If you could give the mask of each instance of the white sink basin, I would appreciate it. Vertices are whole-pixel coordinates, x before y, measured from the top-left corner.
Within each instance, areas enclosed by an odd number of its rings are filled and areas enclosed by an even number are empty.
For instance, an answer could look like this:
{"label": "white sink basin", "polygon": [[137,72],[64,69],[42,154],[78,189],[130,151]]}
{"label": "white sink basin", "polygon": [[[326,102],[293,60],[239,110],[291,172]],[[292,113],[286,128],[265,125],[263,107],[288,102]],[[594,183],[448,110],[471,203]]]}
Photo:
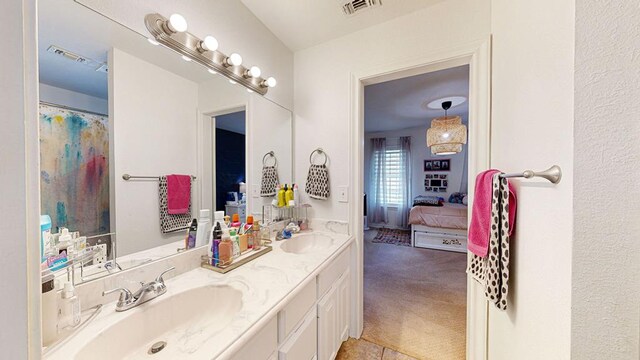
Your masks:
{"label": "white sink basin", "polygon": [[[207,338],[220,332],[231,322],[242,306],[242,292],[228,286],[205,286],[170,295],[166,294],[131,310],[129,315],[97,335],[78,352],[76,359],[106,360],[119,359],[178,359],[197,350]],[[165,348],[151,356],[148,352],[152,345],[161,341],[167,342]]]}
{"label": "white sink basin", "polygon": [[335,241],[330,237],[323,234],[304,234],[299,236],[289,239],[283,244],[279,247],[284,251],[290,253],[300,254],[315,251],[326,248],[332,245]]}

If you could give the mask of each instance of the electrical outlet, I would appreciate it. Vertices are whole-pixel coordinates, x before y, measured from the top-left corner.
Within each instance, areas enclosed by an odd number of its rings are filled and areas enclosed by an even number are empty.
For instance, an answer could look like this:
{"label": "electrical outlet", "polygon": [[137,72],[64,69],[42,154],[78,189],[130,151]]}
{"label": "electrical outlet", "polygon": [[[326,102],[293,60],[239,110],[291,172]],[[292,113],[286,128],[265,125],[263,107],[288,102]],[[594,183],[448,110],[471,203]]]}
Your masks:
{"label": "electrical outlet", "polygon": [[93,263],[96,264],[100,263],[105,263],[107,258],[107,245],[105,244],[97,244],[96,246],[100,249],[98,253],[94,255],[93,259]]}
{"label": "electrical outlet", "polygon": [[259,198],[260,196],[260,185],[256,184],[253,184],[252,187],[252,197],[255,198]]}
{"label": "electrical outlet", "polygon": [[339,202],[348,203],[348,186],[339,186],[338,189],[338,195],[337,193],[338,200]]}

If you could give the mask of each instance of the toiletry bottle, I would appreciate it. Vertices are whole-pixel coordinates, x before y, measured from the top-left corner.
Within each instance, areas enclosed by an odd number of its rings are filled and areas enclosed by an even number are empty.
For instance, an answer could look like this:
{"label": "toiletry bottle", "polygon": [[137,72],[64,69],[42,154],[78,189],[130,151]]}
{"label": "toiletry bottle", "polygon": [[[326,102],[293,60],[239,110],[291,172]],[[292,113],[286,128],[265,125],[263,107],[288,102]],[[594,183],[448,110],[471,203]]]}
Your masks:
{"label": "toiletry bottle", "polygon": [[222,229],[226,228],[224,211],[216,211],[215,210],[213,223],[220,223],[220,225]]}
{"label": "toiletry bottle", "polygon": [[228,265],[232,263],[233,257],[232,259],[233,251],[233,246],[230,235],[230,231],[228,229],[224,229],[219,246],[219,265]]}
{"label": "toiletry bottle", "polygon": [[186,241],[186,249],[191,249],[195,247],[198,225],[197,219],[193,219],[191,224],[188,230]]}
{"label": "toiletry bottle", "polygon": [[278,206],[279,207],[284,207],[286,203],[285,202],[285,193],[286,183],[284,186],[280,186],[280,187],[277,194]]}
{"label": "toiletry bottle", "polygon": [[286,188],[285,193],[285,202],[287,207],[291,206],[291,202],[294,198],[294,195],[292,187],[288,187],[290,188]]}
{"label": "toiletry bottle", "polygon": [[67,327],[75,327],[80,323],[81,319],[81,313],[80,302],[79,298],[75,294],[75,290],[71,282],[67,282],[64,284],[64,288],[62,292],[62,298],[60,306],[59,330]]}
{"label": "toiletry bottle", "polygon": [[207,209],[203,209],[199,211],[200,216],[198,222],[197,232],[196,237],[195,246],[198,247],[208,244],[208,236],[210,235],[211,231],[210,211]]}
{"label": "toiletry bottle", "polygon": [[245,234],[247,235],[248,249],[253,249],[254,237],[253,235],[255,234],[253,227],[254,225],[254,219],[252,215],[248,215],[247,218],[247,222],[245,226]]}
{"label": "toiletry bottle", "polygon": [[212,230],[212,237],[211,235],[212,240],[208,249],[208,255],[211,259],[211,265],[217,266],[219,262],[219,247],[222,236],[222,230],[220,222],[216,222],[216,226]]}
{"label": "toiletry bottle", "polygon": [[299,205],[301,204],[300,202],[298,185],[296,184],[294,184],[293,187],[293,199],[295,203],[295,205]]}
{"label": "toiletry bottle", "polygon": [[41,241],[40,245],[41,253],[41,261],[45,261],[47,257],[51,255],[51,233],[52,223],[51,219],[49,215],[40,215],[41,237]]}
{"label": "toiletry bottle", "polygon": [[262,246],[261,233],[260,221],[256,220],[253,225],[253,227],[251,231],[252,235],[252,240],[253,250],[260,250]]}
{"label": "toiletry bottle", "polygon": [[67,228],[61,228],[59,238],[58,236],[57,252],[59,255],[62,251],[66,251],[69,256],[69,252],[68,248],[73,245],[72,244],[72,237]]}
{"label": "toiletry bottle", "polygon": [[239,257],[241,253],[240,250],[239,238],[235,229],[231,227],[230,231],[230,235],[233,247],[232,250],[232,254],[233,258],[235,258]]}
{"label": "toiletry bottle", "polygon": [[235,213],[237,214],[233,214],[232,221],[230,227],[233,228],[239,229],[239,228],[241,224],[239,218],[239,214]]}
{"label": "toiletry bottle", "polygon": [[51,273],[42,276],[42,295],[41,299],[42,323],[42,338],[43,346],[48,346],[57,338],[57,327],[58,321],[57,317],[58,313],[58,309],[57,292],[55,288],[55,276]]}

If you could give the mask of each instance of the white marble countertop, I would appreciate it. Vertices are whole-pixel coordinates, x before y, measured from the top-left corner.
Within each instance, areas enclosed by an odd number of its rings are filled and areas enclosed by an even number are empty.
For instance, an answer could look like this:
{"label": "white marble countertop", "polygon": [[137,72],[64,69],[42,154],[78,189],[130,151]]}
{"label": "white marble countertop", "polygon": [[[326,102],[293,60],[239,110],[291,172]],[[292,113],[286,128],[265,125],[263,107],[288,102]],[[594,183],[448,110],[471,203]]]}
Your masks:
{"label": "white marble countertop", "polygon": [[[242,292],[242,304],[239,311],[223,330],[203,328],[202,322],[196,321],[192,326],[182,327],[179,334],[168,334],[175,341],[162,351],[153,355],[153,359],[227,359],[243,346],[251,346],[245,342],[281,309],[292,295],[315,276],[336,256],[352,243],[352,237],[336,233],[315,231],[298,234],[291,239],[272,243],[272,251],[226,274],[222,274],[201,268],[196,269],[167,280],[167,293],[156,299],[124,312],[115,312],[115,302],[105,304],[100,314],[70,339],[50,353],[45,355],[45,359],[83,359],[78,353],[84,346],[95,338],[115,330],[110,327],[124,319],[137,313],[144,312],[146,308],[154,305],[154,301],[193,289],[205,286],[218,286],[227,285]],[[333,238],[333,243],[329,246],[301,254],[288,253],[279,248],[288,241],[296,241],[296,237],[307,234],[319,234]],[[151,344],[139,344],[142,348]],[[211,306],[217,305],[212,301]]]}

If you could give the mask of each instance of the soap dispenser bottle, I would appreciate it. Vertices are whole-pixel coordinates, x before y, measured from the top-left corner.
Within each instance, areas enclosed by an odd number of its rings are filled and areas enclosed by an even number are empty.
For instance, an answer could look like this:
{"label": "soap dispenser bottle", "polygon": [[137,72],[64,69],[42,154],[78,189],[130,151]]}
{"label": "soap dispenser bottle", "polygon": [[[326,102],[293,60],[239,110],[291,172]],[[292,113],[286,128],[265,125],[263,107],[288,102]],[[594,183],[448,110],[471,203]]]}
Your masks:
{"label": "soap dispenser bottle", "polygon": [[75,290],[73,284],[67,281],[64,285],[60,306],[59,329],[62,329],[68,327],[76,327],[81,321],[81,315],[80,300],[75,294]]}

